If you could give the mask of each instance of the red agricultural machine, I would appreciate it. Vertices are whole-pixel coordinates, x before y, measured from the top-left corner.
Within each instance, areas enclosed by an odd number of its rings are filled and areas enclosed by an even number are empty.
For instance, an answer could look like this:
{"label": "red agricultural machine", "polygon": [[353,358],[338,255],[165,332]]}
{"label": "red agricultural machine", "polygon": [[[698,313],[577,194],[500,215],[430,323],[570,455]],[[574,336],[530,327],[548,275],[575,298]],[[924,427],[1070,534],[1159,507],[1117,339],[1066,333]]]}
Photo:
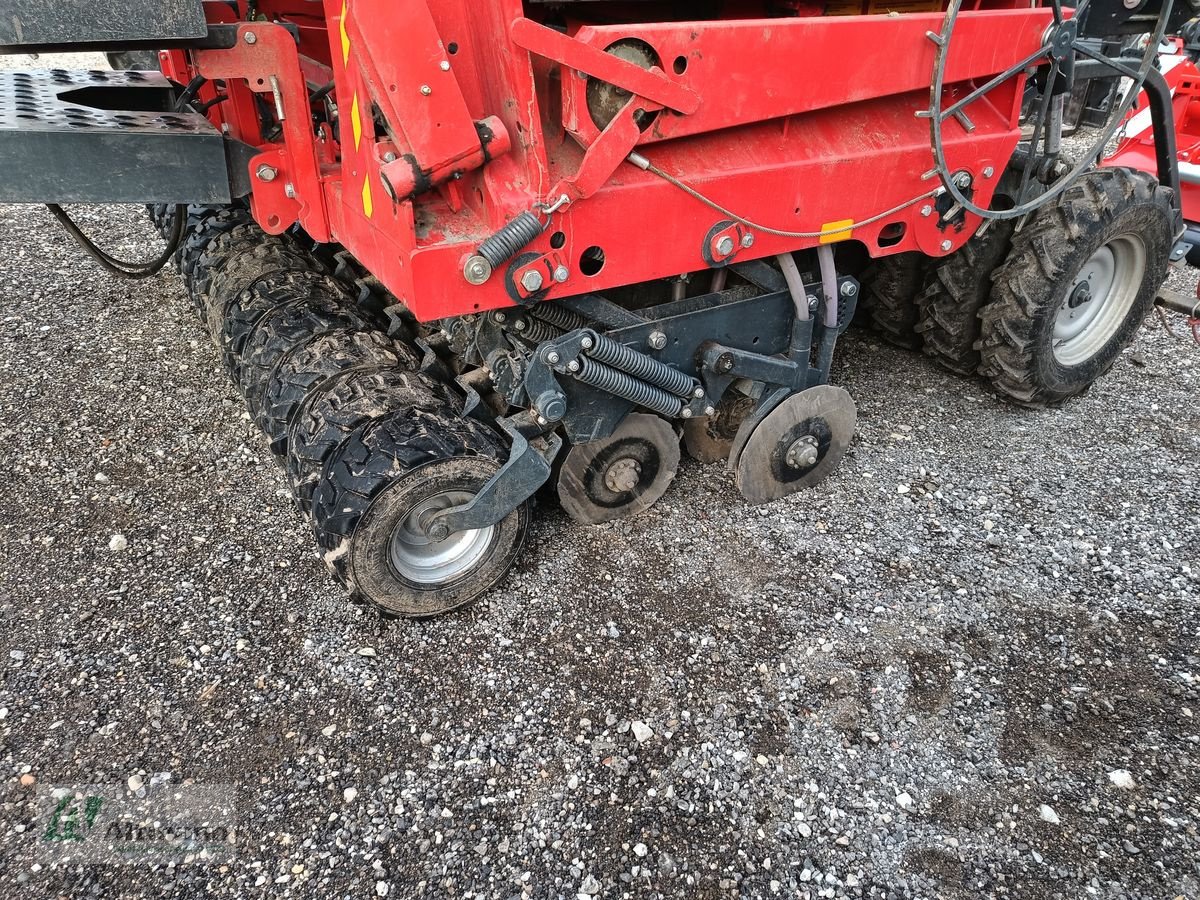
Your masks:
{"label": "red agricultural machine", "polygon": [[[327,564],[352,593],[396,615],[430,615],[470,602],[502,578],[523,546],[533,496],[546,485],[578,523],[601,523],[645,509],[668,490],[683,447],[701,460],[726,462],[748,502],[768,502],[820,481],[838,465],[852,437],[857,411],[846,391],[828,383],[836,342],[857,313],[898,343],[919,344],[953,370],[988,378],[998,392],[1024,405],[1049,405],[1081,392],[1112,365],[1150,308],[1182,228],[1169,92],[1155,66],[1155,47],[1194,11],[1182,0],[1050,0],[828,0],[203,0],[78,0],[70,5],[4,0],[0,42],[10,52],[89,48],[132,56],[156,51],[159,70],[6,72],[0,75],[0,134],[6,163],[0,201],[47,203],[95,259],[117,274],[145,278],[174,257],[197,307],[313,525]],[[146,202],[169,244],[159,260],[118,261],[81,233],[59,203]],[[1087,152],[1068,159],[1061,141],[1065,103],[1079,79],[1117,76],[1132,84]],[[1156,176],[1094,163],[1144,84],[1157,145]],[[1096,48],[1111,35],[1147,35],[1146,49],[1115,57]]]}

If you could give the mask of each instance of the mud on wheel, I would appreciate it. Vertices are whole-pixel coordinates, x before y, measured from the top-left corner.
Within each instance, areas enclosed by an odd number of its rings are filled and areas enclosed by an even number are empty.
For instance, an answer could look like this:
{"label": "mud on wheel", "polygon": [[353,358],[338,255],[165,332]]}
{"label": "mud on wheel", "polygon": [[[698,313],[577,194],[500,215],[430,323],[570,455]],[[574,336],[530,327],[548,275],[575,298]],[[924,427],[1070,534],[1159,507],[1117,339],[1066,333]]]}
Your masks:
{"label": "mud on wheel", "polygon": [[1110,369],[1134,337],[1164,279],[1172,244],[1178,228],[1169,193],[1147,174],[1119,168],[1101,168],[1084,176],[1055,202],[1039,208],[1013,239],[1010,255],[995,272],[992,297],[982,314],[980,373],[989,378],[997,391],[1021,404],[1039,407],[1079,394]]}
{"label": "mud on wheel", "polygon": [[326,468],[313,502],[314,529],[327,566],[353,594],[390,614],[409,617],[428,617],[463,606],[490,589],[505,575],[523,546],[530,518],[529,503],[522,504],[495,525],[450,534],[440,541],[429,536],[431,520],[439,511],[467,503],[500,467],[507,454],[497,436],[478,423],[450,409],[407,409],[374,421],[353,434]]}

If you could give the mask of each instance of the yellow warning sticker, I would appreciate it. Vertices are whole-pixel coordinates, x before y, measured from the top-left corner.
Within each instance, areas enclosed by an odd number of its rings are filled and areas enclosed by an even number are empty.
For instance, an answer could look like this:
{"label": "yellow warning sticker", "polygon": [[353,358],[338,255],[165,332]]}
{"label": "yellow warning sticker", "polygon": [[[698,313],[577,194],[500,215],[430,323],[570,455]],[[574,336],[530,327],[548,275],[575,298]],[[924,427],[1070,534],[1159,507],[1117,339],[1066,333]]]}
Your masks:
{"label": "yellow warning sticker", "polygon": [[348,61],[350,46],[350,40],[347,32],[345,23],[347,12],[347,4],[343,1],[339,23],[340,39],[344,66]]}
{"label": "yellow warning sticker", "polygon": [[818,239],[821,244],[828,244],[846,240],[852,238],[853,218],[825,223],[821,227],[822,236]]}
{"label": "yellow warning sticker", "polygon": [[364,214],[369,218],[373,215],[373,206],[372,193],[370,185],[370,174],[364,180],[362,192],[362,202]]}
{"label": "yellow warning sticker", "polygon": [[351,120],[354,145],[356,150],[359,148],[362,131],[362,125],[359,108],[357,93],[353,95],[351,110]]}

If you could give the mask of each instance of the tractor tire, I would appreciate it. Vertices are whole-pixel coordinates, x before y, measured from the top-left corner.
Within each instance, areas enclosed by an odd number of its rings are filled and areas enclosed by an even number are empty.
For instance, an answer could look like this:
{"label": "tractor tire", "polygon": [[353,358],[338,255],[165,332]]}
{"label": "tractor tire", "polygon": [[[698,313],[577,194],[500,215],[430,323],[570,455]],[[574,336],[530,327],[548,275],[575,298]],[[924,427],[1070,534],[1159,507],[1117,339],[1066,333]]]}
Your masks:
{"label": "tractor tire", "polygon": [[305,268],[281,269],[262,276],[252,282],[225,305],[221,339],[218,345],[226,371],[235,383],[239,381],[239,371],[247,340],[258,323],[266,314],[308,292],[325,292],[335,296],[340,296],[340,286],[326,276]]}
{"label": "tractor tire", "polygon": [[465,605],[489,590],[505,576],[523,547],[530,518],[530,504],[524,503],[494,526],[458,533],[439,541],[426,537],[420,523],[429,512],[468,502],[500,467],[507,455],[499,438],[478,422],[456,415],[450,406],[434,410],[403,408],[354,432],[327,467],[313,501],[314,529],[327,566],[355,597],[371,603],[389,615],[420,618],[440,614]]}
{"label": "tractor tire", "polygon": [[1014,235],[1009,256],[995,272],[991,299],[982,312],[980,373],[990,379],[995,391],[1019,404],[1034,407],[1057,403],[1084,391],[1113,366],[1123,350],[1132,342],[1167,272],[1169,256],[1179,224],[1169,192],[1149,175],[1121,168],[1102,168],[1088,173],[1053,202],[1035,211],[1022,230]]}
{"label": "tractor tire", "polygon": [[415,370],[420,360],[415,352],[393,342],[379,331],[335,331],[315,336],[294,348],[281,358],[270,374],[261,401],[256,423],[267,437],[271,451],[282,463],[286,459],[289,425],[308,394],[317,389],[340,372],[355,367],[392,367]]}
{"label": "tractor tire", "polygon": [[916,330],[919,315],[916,300],[923,281],[925,257],[916,252],[898,254],[873,260],[863,273],[861,281],[872,325],[886,341],[904,349],[919,349],[922,341]]}
{"label": "tractor tire", "polygon": [[252,418],[257,418],[271,372],[283,357],[301,344],[320,334],[337,331],[370,331],[371,325],[350,309],[346,297],[329,290],[315,287],[289,301],[277,306],[258,321],[247,338],[240,360],[236,381],[241,388]]}
{"label": "tractor tire", "polygon": [[288,436],[286,468],[297,504],[304,513],[310,513],[314,494],[327,465],[355,431],[401,407],[436,410],[455,407],[449,386],[417,373],[393,367],[367,366],[345,370],[310,392],[292,418]]}
{"label": "tractor tire", "polygon": [[1007,254],[1011,245],[1014,222],[1001,220],[994,221],[982,235],[977,234],[956,251],[933,264],[924,289],[917,299],[919,318],[916,330],[922,337],[924,352],[950,371],[963,376],[975,375],[981,358],[977,346],[981,330],[980,313],[991,294],[993,272]]}

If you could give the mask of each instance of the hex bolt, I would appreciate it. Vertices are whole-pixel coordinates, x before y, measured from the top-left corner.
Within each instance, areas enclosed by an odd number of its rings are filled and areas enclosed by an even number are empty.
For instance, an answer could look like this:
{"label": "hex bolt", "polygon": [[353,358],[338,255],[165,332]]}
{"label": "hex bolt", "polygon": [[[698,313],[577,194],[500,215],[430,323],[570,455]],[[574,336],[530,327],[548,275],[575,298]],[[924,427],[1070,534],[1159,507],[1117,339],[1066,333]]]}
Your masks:
{"label": "hex bolt", "polygon": [[259,165],[256,170],[256,174],[259,179],[264,182],[271,182],[277,177],[277,170],[273,167],[264,163]]}
{"label": "hex bolt", "polygon": [[579,371],[581,367],[580,363],[576,360],[571,360],[567,365],[568,371],[575,372]]}
{"label": "hex bolt", "polygon": [[989,179],[993,176],[994,172],[994,168],[991,166],[986,166],[982,171],[982,177]]}
{"label": "hex bolt", "polygon": [[393,162],[397,159],[397,155],[391,151],[387,151],[383,156],[383,161],[388,163]]}
{"label": "hex bolt", "polygon": [[257,37],[255,33],[251,31],[246,31],[243,38],[245,43],[251,45],[255,44],[257,40]]}
{"label": "hex bolt", "polygon": [[955,176],[955,184],[960,188],[966,188],[970,187],[972,180],[970,174],[965,172],[962,172]]}
{"label": "hex bolt", "polygon": [[727,256],[733,253],[735,246],[733,238],[727,235],[717,241],[716,249],[718,253],[723,256]]}
{"label": "hex bolt", "polygon": [[705,394],[705,390],[702,386],[698,386],[692,391],[692,396],[697,399],[703,398]]}
{"label": "hex bolt", "polygon": [[685,406],[681,411],[681,417],[686,419],[691,418],[693,414],[691,409]]}
{"label": "hex bolt", "polygon": [[704,415],[710,417],[714,415],[716,411],[714,406],[706,406],[704,410]]}
{"label": "hex bolt", "polygon": [[502,324],[507,320],[507,316],[503,311],[498,311],[493,314],[493,320],[498,324]]}
{"label": "hex bolt", "polygon": [[471,285],[482,285],[489,279],[492,273],[492,268],[489,262],[482,256],[475,255],[468,259],[464,267],[464,277]]}
{"label": "hex bolt", "polygon": [[427,96],[432,95],[432,88],[428,85],[421,85],[419,90],[422,95]]}
{"label": "hex bolt", "polygon": [[840,289],[841,296],[848,298],[856,295],[858,291],[857,286],[851,281],[842,282]]}
{"label": "hex bolt", "polygon": [[513,324],[513,329],[518,332],[523,331],[527,329],[527,323],[521,319],[517,319]]}
{"label": "hex bolt", "polygon": [[440,62],[439,67],[441,71],[446,72],[450,71],[451,66],[448,60],[444,60]]}
{"label": "hex bolt", "polygon": [[920,216],[927,217],[931,215],[933,211],[932,206],[926,204],[921,207],[920,212]]}
{"label": "hex bolt", "polygon": [[753,234],[747,233],[741,239],[741,244],[742,248],[749,249],[754,245],[755,239]]}
{"label": "hex bolt", "polygon": [[581,339],[580,344],[583,349],[586,350],[592,349],[594,345],[594,340],[590,337],[586,336]]}
{"label": "hex bolt", "polygon": [[667,344],[667,336],[662,331],[654,331],[649,336],[648,341],[650,348],[657,350],[661,350],[665,348]]}
{"label": "hex bolt", "polygon": [[561,360],[560,354],[556,351],[551,351],[546,354],[546,362],[550,365],[557,365]]}
{"label": "hex bolt", "polygon": [[948,251],[953,247],[952,241],[946,239],[941,244],[941,249],[944,251]]}
{"label": "hex bolt", "polygon": [[568,269],[566,266],[560,265],[554,269],[553,276],[556,283],[565,283],[569,278],[570,274]]}
{"label": "hex bolt", "polygon": [[533,270],[528,270],[521,276],[521,286],[527,291],[531,293],[539,291],[543,285],[543,278],[540,272]]}

